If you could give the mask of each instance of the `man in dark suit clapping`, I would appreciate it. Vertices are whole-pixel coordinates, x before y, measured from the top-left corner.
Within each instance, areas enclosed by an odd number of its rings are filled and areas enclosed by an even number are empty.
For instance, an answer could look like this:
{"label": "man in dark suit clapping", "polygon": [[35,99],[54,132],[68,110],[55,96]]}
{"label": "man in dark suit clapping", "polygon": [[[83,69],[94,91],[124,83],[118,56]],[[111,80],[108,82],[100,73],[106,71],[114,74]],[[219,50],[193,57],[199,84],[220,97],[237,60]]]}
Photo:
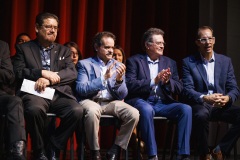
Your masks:
{"label": "man in dark suit clapping", "polygon": [[177,102],[173,99],[172,94],[179,94],[182,90],[182,85],[179,79],[177,71],[177,66],[175,61],[163,55],[163,52],[165,44],[163,36],[164,36],[164,32],[160,29],[156,28],[150,28],[143,34],[142,45],[146,52],[143,54],[138,54],[127,59],[126,81],[129,93],[125,101],[140,111],[140,115],[139,126],[142,138],[146,145],[147,149],[147,153],[150,160],[158,160],[157,153],[157,144],[156,146],[154,127],[153,119],[154,115],[167,117],[176,120],[178,123],[178,153],[177,160],[189,160],[190,150],[190,146],[189,141],[191,132],[192,116],[191,106]]}

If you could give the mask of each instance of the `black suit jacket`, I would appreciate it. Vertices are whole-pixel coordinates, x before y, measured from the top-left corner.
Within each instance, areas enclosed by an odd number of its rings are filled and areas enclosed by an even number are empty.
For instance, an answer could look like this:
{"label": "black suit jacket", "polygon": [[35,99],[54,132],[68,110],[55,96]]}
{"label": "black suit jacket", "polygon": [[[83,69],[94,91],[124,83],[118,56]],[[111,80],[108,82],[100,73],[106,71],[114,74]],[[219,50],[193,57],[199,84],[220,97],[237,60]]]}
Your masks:
{"label": "black suit jacket", "polygon": [[[131,57],[127,59],[126,66],[127,67],[126,72],[126,81],[128,89],[128,95],[126,99],[129,103],[134,104],[136,99],[141,98],[146,100],[149,97],[151,90],[150,84],[151,80],[150,76],[150,72],[146,56],[148,55],[144,54],[139,54]],[[174,100],[173,96],[172,98],[172,93],[177,94],[181,93],[182,89],[182,84],[179,78],[177,70],[177,66],[175,61],[167,57],[163,56],[161,56],[158,65],[158,71],[160,71],[164,69],[170,68],[172,74],[168,85],[162,85],[160,82],[158,87],[161,88],[168,102],[173,102]]]}
{"label": "black suit jacket", "polygon": [[0,40],[0,95],[6,94],[6,93],[10,94],[14,94],[14,90],[13,87],[10,86],[13,85],[14,79],[14,74],[12,65],[10,57],[10,53],[8,44],[7,43]]}
{"label": "black suit jacket", "polygon": [[[35,81],[42,77],[41,71],[43,70],[42,65],[41,55],[37,40],[34,40],[21,44],[16,47],[17,51],[17,52],[14,58],[14,71],[17,79],[20,83],[21,84],[23,79],[28,79],[34,81]],[[60,83],[52,86],[55,89],[65,95],[74,99],[73,93],[71,87],[72,83],[76,80],[77,74],[74,63],[72,62],[70,49],[60,44],[55,43],[53,44],[54,46],[52,50],[51,48],[50,59],[50,70],[54,72],[58,72],[58,74],[60,77]]]}

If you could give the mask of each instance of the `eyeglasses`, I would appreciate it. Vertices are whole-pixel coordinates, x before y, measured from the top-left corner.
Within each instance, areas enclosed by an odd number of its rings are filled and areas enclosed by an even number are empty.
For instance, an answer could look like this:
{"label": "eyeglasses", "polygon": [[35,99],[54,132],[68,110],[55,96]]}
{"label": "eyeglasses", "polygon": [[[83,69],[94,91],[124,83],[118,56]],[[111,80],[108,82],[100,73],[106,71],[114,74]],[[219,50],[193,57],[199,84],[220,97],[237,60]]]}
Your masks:
{"label": "eyeglasses", "polygon": [[54,29],[54,30],[58,31],[59,27],[58,29],[58,26],[48,25],[42,25],[45,29],[49,31],[50,30]]}
{"label": "eyeglasses", "polygon": [[215,38],[215,37],[210,37],[206,38],[201,38],[197,40],[199,41],[203,44],[208,43],[206,42],[211,42],[216,39]]}
{"label": "eyeglasses", "polygon": [[167,44],[164,42],[150,42],[152,41],[148,42],[156,45],[158,46],[162,45],[160,46],[165,46]]}

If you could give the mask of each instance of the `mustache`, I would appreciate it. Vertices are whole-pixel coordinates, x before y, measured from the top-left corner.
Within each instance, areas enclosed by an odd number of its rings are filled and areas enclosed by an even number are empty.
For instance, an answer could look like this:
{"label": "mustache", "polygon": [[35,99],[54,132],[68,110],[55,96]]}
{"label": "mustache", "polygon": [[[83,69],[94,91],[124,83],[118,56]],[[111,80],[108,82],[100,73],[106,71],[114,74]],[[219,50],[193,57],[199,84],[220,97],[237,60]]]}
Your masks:
{"label": "mustache", "polygon": [[109,52],[105,55],[113,55],[113,52]]}

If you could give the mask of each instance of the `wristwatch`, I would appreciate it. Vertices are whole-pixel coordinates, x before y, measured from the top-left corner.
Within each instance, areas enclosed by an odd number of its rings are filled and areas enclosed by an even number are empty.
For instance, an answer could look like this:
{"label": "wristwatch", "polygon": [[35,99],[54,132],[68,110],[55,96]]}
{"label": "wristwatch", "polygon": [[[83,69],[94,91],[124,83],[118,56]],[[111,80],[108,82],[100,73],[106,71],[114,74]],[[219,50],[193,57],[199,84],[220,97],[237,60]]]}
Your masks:
{"label": "wristwatch", "polygon": [[117,79],[116,82],[118,84],[120,84],[124,81],[122,80],[118,81]]}

